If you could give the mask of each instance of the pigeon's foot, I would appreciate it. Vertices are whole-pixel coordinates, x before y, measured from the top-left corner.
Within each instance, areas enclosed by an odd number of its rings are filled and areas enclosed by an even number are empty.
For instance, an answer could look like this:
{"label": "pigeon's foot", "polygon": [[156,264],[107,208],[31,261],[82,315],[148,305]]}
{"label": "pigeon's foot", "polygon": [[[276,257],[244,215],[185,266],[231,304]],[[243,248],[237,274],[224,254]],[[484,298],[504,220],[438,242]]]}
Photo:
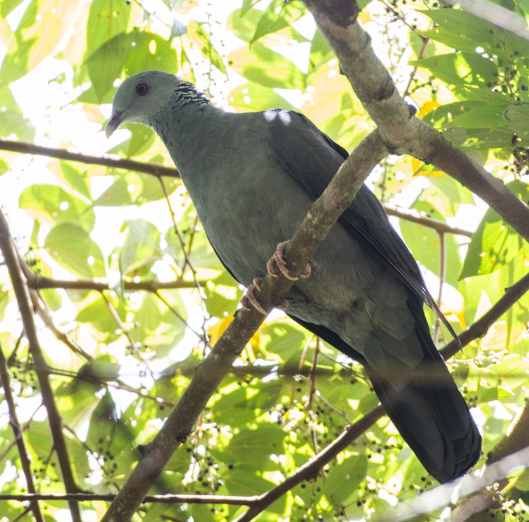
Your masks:
{"label": "pigeon's foot", "polygon": [[[253,284],[248,287],[245,295],[241,299],[241,304],[244,309],[250,311],[250,303],[256,309],[264,315],[268,315],[267,313],[261,306],[254,294],[255,291],[261,291],[261,279],[257,278],[253,278]],[[289,305],[288,299],[284,298],[274,307],[284,311],[287,309]]]}
{"label": "pigeon's foot", "polygon": [[[283,275],[287,278],[294,281],[300,279],[297,277],[293,277],[290,275],[288,266],[284,258],[284,252],[286,245],[291,241],[288,240],[279,244],[278,244],[275,252],[272,257],[267,263],[267,269],[269,274],[275,277],[278,277],[275,273],[275,266],[277,266]],[[303,271],[299,277],[304,278],[308,278],[311,273],[311,268],[308,262]]]}
{"label": "pigeon's foot", "polygon": [[250,303],[256,309],[263,314],[267,316],[267,313],[261,306],[254,294],[255,291],[261,291],[261,280],[257,278],[254,278],[254,284],[250,285],[247,289],[246,293],[241,299],[241,304],[244,309],[251,312]]}

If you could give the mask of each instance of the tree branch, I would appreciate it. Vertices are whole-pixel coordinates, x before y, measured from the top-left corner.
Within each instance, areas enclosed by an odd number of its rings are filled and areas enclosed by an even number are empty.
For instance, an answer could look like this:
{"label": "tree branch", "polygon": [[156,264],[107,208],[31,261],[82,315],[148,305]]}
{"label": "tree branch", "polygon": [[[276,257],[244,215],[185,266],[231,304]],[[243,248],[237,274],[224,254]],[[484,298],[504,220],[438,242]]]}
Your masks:
{"label": "tree branch", "polygon": [[57,149],[39,146],[28,142],[13,141],[0,138],[0,150],[4,150],[19,153],[45,156],[58,159],[88,164],[100,165],[112,168],[136,171],[156,176],[179,177],[178,171],[174,168],[152,163],[145,163],[132,160],[116,158],[109,155],[103,157],[86,155],[78,153],[73,153],[63,149]]}
{"label": "tree branch", "polygon": [[[71,493],[79,491],[74,479],[66,444],[62,428],[62,419],[57,407],[47,371],[48,366],[40,346],[29,301],[28,292],[23,280],[17,253],[10,234],[8,224],[2,211],[0,209],[0,248],[8,269],[29,344],[29,349],[34,361],[35,369],[39,382],[42,398],[48,414],[48,420],[51,433],[66,491]],[[81,516],[78,504],[72,501],[69,505],[73,522],[81,522]]]}
{"label": "tree branch", "polygon": [[[165,167],[160,165],[129,160],[89,156],[77,153],[72,153],[62,149],[54,149],[35,145],[31,143],[7,140],[0,138],[0,150],[4,150],[45,156],[89,164],[96,164],[116,168],[120,168],[157,176],[162,175],[175,178],[180,177],[179,171],[172,167]],[[387,214],[434,229],[438,231],[471,237],[472,233],[466,230],[451,226],[442,221],[417,215],[414,211],[383,204]],[[39,288],[92,289],[96,290],[107,289],[109,285],[87,281],[78,281],[82,286],[75,286],[76,281],[56,281],[57,286],[42,286],[46,285],[53,285],[53,279],[39,276]],[[181,281],[182,286],[165,286],[179,283],[161,283],[154,281],[137,283],[125,282],[125,289],[132,290],[144,290],[154,292],[153,288],[159,289],[166,288],[192,288],[194,284],[187,281]],[[201,287],[206,282],[199,281]]]}
{"label": "tree branch", "polygon": [[[250,505],[259,498],[256,496],[247,497],[233,496],[209,495],[194,495],[166,494],[164,495],[149,495],[143,499],[143,503],[152,503],[175,504],[181,503],[196,504],[205,504],[244,505]],[[22,502],[35,500],[56,501],[67,501],[74,500],[80,502],[84,502],[103,501],[110,502],[114,500],[117,495],[111,494],[95,494],[89,493],[61,494],[47,493],[45,494],[0,494],[0,501],[16,500]]]}
{"label": "tree branch", "polygon": [[[15,403],[11,392],[9,375],[7,361],[1,345],[0,346],[0,383],[4,390],[4,395],[8,408],[10,422],[18,449],[22,467],[26,482],[27,488],[30,494],[35,494],[36,490],[33,479],[30,462],[23,432],[19,423]],[[37,522],[44,522],[38,501],[33,500],[30,506]]]}
{"label": "tree branch", "polygon": [[[202,364],[197,367],[193,380],[153,441],[147,446],[145,454],[134,470],[105,515],[102,522],[128,522],[178,446],[185,441],[198,417],[208,401],[230,369],[233,363],[262,323],[265,317],[255,309],[248,311],[239,308],[235,317]],[[291,274],[295,276],[300,274],[340,215],[351,203],[368,174],[387,153],[379,138],[376,129],[361,143],[341,167],[321,197],[312,204],[309,212],[286,249],[286,254]],[[294,282],[281,275],[274,277],[268,275],[264,278],[259,298],[262,308],[269,311],[291,288]]]}
{"label": "tree branch", "polygon": [[[484,337],[490,327],[520,299],[525,293],[529,291],[529,274],[526,275],[505,291],[504,295],[481,317],[459,335],[461,346],[465,346],[475,339]],[[443,358],[447,360],[455,355],[459,350],[459,346],[456,340],[451,340],[441,351]]]}
{"label": "tree branch", "polygon": [[[92,290],[100,292],[111,289],[108,283],[98,282],[90,280],[61,280],[40,276],[32,272],[32,276],[27,282],[29,287],[36,290],[43,289],[51,289]],[[160,290],[179,289],[187,289],[196,288],[195,281],[178,280],[169,282],[162,282],[155,280],[150,281],[143,281],[137,282],[126,281],[123,288],[127,291],[146,291],[155,293]],[[198,280],[199,284],[204,284],[208,281]]]}
{"label": "tree branch", "polygon": [[470,238],[474,234],[470,231],[456,227],[453,227],[446,222],[430,218],[425,216],[421,216],[418,212],[412,209],[408,209],[400,208],[386,204],[383,205],[387,215],[397,217],[400,219],[418,224],[435,230],[439,233],[449,233],[464,236]]}
{"label": "tree branch", "polygon": [[393,154],[408,154],[434,166],[448,174],[481,198],[525,239],[529,242],[529,208],[499,180],[446,140],[442,134],[424,122],[415,117],[415,108],[405,103],[384,66],[374,53],[368,35],[356,21],[360,10],[355,0],[304,0],[322,33],[339,60],[341,72],[346,75],[359,99],[377,126],[383,142]]}

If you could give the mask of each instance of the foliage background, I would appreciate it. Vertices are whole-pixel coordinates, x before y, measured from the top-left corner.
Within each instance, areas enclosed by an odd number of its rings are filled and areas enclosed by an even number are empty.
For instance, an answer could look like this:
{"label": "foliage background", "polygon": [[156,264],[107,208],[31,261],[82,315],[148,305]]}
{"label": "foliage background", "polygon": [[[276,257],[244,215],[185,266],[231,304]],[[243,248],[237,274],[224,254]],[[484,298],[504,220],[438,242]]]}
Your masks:
{"label": "foliage background", "polygon": [[[193,371],[221,334],[237,306],[243,290],[225,272],[209,246],[184,187],[177,178],[165,178],[168,199],[157,178],[134,172],[0,151],[0,198],[23,258],[36,274],[57,279],[110,284],[103,293],[72,283],[38,291],[46,310],[36,324],[49,364],[76,480],[85,492],[117,492],[140,457],[140,447],[149,441],[188,383]],[[350,150],[374,128],[319,32],[311,30],[310,16],[301,0],[217,5],[185,0],[151,3],[104,0],[4,0],[0,7],[0,39],[6,50],[0,70],[0,137],[89,153],[110,153],[148,163],[173,165],[164,147],[148,128],[131,125],[108,146],[100,133],[118,80],[145,69],[161,69],[197,83],[217,104],[238,112],[278,107],[298,108],[335,141]],[[205,410],[195,430],[156,483],[155,492],[255,495],[275,486],[378,402],[361,368],[277,312],[260,329]],[[465,12],[430,2],[364,2],[360,18],[401,93],[419,110],[419,116],[503,180],[523,200],[529,202],[526,171],[529,124],[529,42]],[[490,209],[477,226],[471,206],[484,205],[452,179],[411,158],[389,157],[371,177],[369,183],[382,202],[405,205],[424,215],[473,230],[472,237],[449,235],[406,220],[393,221],[424,270],[433,295],[439,296],[439,276],[444,280],[441,308],[458,333],[486,312],[513,283],[529,272],[529,246]],[[314,483],[301,484],[266,510],[258,520],[357,519],[372,515],[435,485],[385,417],[327,468]],[[529,298],[525,296],[481,338],[448,364],[483,431],[485,456],[499,441],[526,400]],[[6,266],[0,268],[0,345],[7,357],[20,418],[27,423],[26,436],[36,484],[41,492],[64,492],[36,379]],[[152,504],[137,516],[144,520],[213,521],[233,518],[242,507]],[[24,492],[26,486],[5,408],[0,431],[0,481],[3,493]],[[7,520],[30,520],[32,516],[20,502],[2,502],[1,515]],[[497,517],[523,519],[529,481],[516,477],[520,497],[514,513]],[[66,502],[41,502],[48,521],[65,516]],[[98,520],[106,510],[104,502],[83,503],[86,520]],[[509,0],[500,3],[523,16],[529,15],[529,2]],[[439,346],[451,340],[427,310]],[[157,291],[136,291],[133,284],[158,281]],[[68,345],[56,333],[67,333]]]}

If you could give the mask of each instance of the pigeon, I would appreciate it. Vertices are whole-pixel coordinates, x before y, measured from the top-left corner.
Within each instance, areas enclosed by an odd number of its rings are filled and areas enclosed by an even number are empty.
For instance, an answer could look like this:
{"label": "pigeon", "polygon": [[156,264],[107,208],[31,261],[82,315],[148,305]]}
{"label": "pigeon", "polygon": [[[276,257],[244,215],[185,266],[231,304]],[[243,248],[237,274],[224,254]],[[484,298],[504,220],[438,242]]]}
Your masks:
{"label": "pigeon", "polygon": [[[338,220],[300,278],[295,281],[284,302],[278,304],[289,317],[349,357],[363,364],[374,389],[388,416],[429,474],[442,484],[466,474],[481,456],[481,437],[467,405],[433,342],[423,309],[424,302],[440,313],[426,287],[416,261],[390,223],[382,206],[374,194],[364,185],[350,206]],[[277,267],[288,277],[288,268],[282,255],[282,249],[306,216],[312,202],[319,197],[348,155],[347,151],[328,137],[303,115],[295,111],[276,109],[259,112],[231,113],[214,106],[193,84],[168,73],[150,70],[136,74],[123,81],[114,95],[111,117],[106,127],[107,138],[122,124],[128,122],[146,125],[160,136],[180,173],[209,241],[222,263],[235,280],[251,290],[242,301],[243,306],[258,306],[259,280]]]}

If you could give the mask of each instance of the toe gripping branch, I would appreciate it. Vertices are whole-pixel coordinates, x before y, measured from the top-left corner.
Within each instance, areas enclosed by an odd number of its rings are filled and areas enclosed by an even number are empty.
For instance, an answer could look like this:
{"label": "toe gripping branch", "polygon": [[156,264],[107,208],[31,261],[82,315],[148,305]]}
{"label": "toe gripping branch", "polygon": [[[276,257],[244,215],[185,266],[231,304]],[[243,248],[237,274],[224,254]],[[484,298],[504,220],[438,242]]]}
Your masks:
{"label": "toe gripping branch", "polygon": [[[276,250],[271,258],[267,263],[267,272],[274,277],[278,276],[275,272],[276,266],[283,275],[287,278],[294,281],[300,279],[290,275],[288,266],[284,258],[284,251],[286,246],[290,240],[277,244]],[[267,315],[267,313],[261,306],[255,295],[255,291],[261,291],[261,279],[254,277],[253,282],[248,288],[245,295],[241,298],[241,304],[244,309],[251,311],[250,304],[262,314]],[[287,299],[283,298],[275,307],[281,310],[286,310],[289,304]],[[311,268],[308,262],[300,276],[302,278],[308,278],[311,273]]]}

